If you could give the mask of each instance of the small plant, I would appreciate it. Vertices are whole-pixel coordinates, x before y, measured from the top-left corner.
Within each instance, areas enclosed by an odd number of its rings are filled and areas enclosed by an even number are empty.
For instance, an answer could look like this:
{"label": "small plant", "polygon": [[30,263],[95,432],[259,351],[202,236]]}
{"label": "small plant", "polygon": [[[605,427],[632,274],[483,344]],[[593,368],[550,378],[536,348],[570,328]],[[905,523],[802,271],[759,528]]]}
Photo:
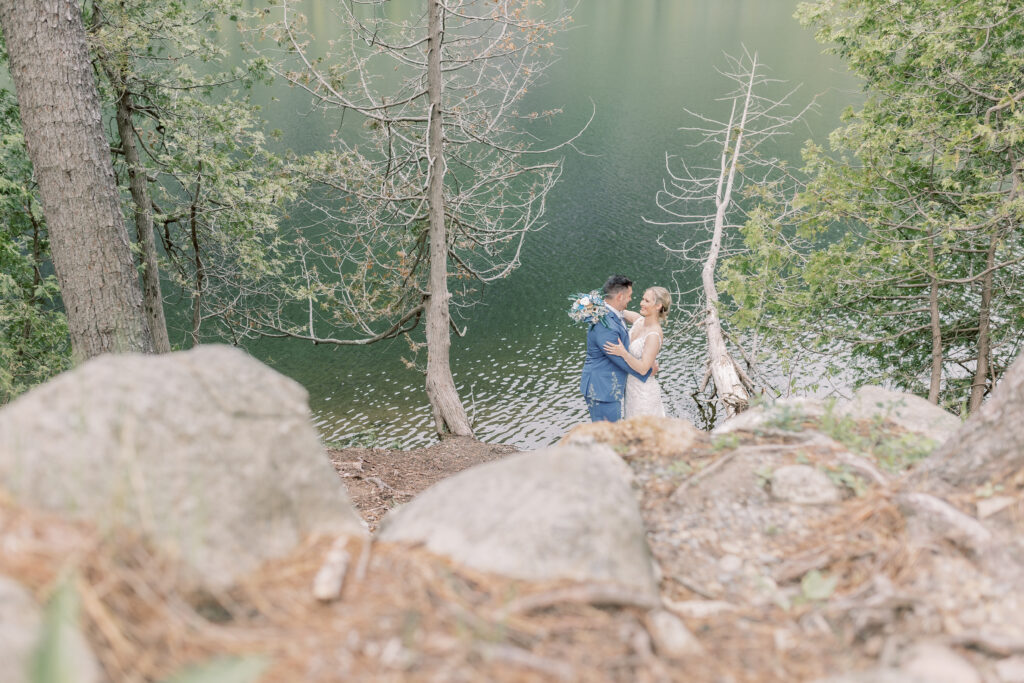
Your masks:
{"label": "small plant", "polygon": [[673,477],[678,478],[688,476],[695,470],[687,461],[680,458],[681,459],[674,460],[666,469],[667,473]]}
{"label": "small plant", "polygon": [[713,436],[711,444],[713,451],[731,450],[737,448],[740,443],[740,438],[738,434],[732,432]]}
{"label": "small plant", "polygon": [[766,427],[772,427],[784,431],[799,431],[806,416],[801,408],[788,404],[783,403],[774,405],[768,409],[770,412],[764,423]]}
{"label": "small plant", "polygon": [[845,465],[840,465],[839,467],[825,469],[825,473],[834,484],[844,487],[852,491],[856,497],[860,497],[865,493],[866,489],[864,481],[856,475]]}
{"label": "small plant", "polygon": [[838,583],[838,578],[823,573],[816,569],[814,569],[805,574],[801,581],[801,598],[808,602],[824,601],[829,599],[833,593]]}
{"label": "small plant", "polygon": [[765,489],[769,486],[774,470],[770,465],[765,465],[754,472],[758,480],[758,486]]}

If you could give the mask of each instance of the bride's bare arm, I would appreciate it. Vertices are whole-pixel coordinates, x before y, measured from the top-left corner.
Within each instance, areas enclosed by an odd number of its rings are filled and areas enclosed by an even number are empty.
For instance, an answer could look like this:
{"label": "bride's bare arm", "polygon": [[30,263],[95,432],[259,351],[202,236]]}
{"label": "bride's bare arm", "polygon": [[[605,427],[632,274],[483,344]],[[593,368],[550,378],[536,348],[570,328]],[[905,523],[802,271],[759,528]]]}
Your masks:
{"label": "bride's bare arm", "polygon": [[623,310],[620,314],[626,324],[632,324],[642,316],[637,312],[628,310]]}
{"label": "bride's bare arm", "polygon": [[661,335],[652,335],[645,344],[643,356],[638,359],[631,355],[620,341],[608,342],[604,345],[604,351],[611,355],[622,357],[633,370],[641,374],[645,374],[651,369],[655,362],[656,357],[661,345]]}

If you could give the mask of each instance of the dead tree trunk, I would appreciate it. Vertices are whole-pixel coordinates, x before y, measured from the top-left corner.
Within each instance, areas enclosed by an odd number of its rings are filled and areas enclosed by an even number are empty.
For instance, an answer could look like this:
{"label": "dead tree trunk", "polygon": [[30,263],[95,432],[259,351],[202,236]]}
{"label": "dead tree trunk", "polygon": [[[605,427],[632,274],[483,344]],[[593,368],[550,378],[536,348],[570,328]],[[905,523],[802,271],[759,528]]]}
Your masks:
{"label": "dead tree trunk", "polygon": [[450,314],[448,306],[450,297],[447,277],[448,251],[443,184],[446,170],[443,152],[441,46],[442,40],[441,9],[437,0],[429,0],[427,5],[428,17],[428,68],[427,72],[429,107],[428,146],[429,179],[428,188],[430,257],[429,294],[426,310],[426,333],[428,358],[426,376],[426,388],[438,434],[442,436],[449,435],[472,436],[472,429],[457,392],[450,369]]}
{"label": "dead tree trunk", "polygon": [[724,139],[720,162],[720,169],[715,197],[716,209],[713,232],[707,257],[702,269],[702,283],[707,309],[704,323],[708,342],[709,365],[716,392],[725,407],[727,418],[746,409],[749,404],[749,396],[726,345],[718,312],[719,299],[715,279],[715,272],[722,243],[726,214],[732,199],[732,193],[743,141],[743,136],[752,97],[756,70],[756,61],[751,69],[742,108],[737,121],[737,111],[738,100],[733,100],[733,107]]}
{"label": "dead tree trunk", "polygon": [[122,215],[120,197],[114,178],[109,146],[102,129],[101,111],[78,0],[0,0],[0,19],[10,60],[10,71],[16,89],[26,144],[38,183],[51,241],[52,257],[67,315],[74,357],[79,361],[106,352],[152,352],[152,339],[142,307],[142,296]]}
{"label": "dead tree trunk", "polygon": [[928,488],[947,486],[961,487],[976,487],[989,482],[998,481],[1008,474],[1024,470],[1024,421],[1019,418],[1024,409],[1024,355],[1021,355],[1003,376],[988,402],[981,406],[958,431],[921,464],[912,476],[912,483]]}

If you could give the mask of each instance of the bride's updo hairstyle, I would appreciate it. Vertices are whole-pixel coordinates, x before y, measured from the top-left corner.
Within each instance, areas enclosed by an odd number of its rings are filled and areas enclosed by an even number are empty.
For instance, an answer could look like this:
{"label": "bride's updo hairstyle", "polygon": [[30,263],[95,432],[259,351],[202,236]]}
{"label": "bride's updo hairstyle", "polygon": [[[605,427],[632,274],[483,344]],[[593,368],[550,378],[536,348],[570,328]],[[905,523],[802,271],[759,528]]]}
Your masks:
{"label": "bride's updo hairstyle", "polygon": [[658,314],[658,319],[662,322],[666,320],[671,306],[671,295],[665,287],[655,286],[650,288],[646,291],[651,292],[654,297],[655,302],[661,306],[660,310]]}

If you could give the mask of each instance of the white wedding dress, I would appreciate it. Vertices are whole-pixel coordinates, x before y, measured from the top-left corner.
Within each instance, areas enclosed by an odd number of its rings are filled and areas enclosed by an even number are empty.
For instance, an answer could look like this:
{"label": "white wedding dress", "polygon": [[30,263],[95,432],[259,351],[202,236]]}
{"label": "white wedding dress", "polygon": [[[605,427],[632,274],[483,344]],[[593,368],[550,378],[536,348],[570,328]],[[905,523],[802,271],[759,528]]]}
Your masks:
{"label": "white wedding dress", "polygon": [[[630,374],[627,378],[624,405],[624,414],[626,418],[643,415],[666,416],[662,398],[659,381],[652,375],[644,382]],[[644,333],[642,329],[643,323],[643,318],[639,318],[633,325],[630,330],[631,339],[635,331],[639,332],[637,338],[631,341],[628,349],[631,355],[637,358],[642,357],[646,341],[649,337],[661,335],[658,331],[654,330]]]}

